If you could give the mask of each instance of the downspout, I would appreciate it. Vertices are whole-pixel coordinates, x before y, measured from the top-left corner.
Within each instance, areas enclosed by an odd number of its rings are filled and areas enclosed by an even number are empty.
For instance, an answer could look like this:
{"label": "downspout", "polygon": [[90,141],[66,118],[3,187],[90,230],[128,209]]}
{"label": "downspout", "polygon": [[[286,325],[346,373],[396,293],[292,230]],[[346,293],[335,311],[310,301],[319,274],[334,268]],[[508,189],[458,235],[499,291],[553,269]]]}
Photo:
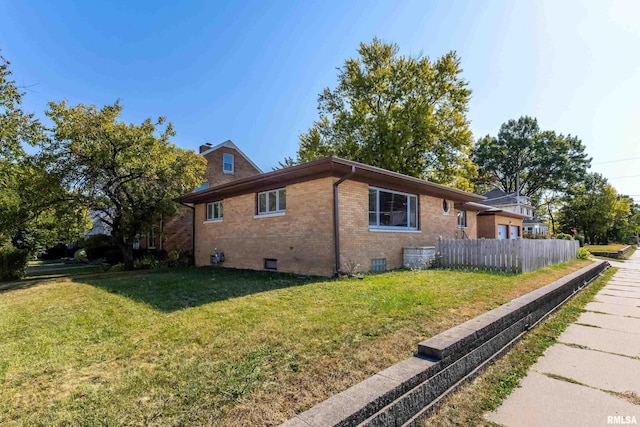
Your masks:
{"label": "downspout", "polygon": [[338,186],[343,182],[348,179],[352,177],[356,170],[355,166],[351,166],[351,172],[341,178],[333,184],[333,188],[334,220],[334,233],[335,255],[335,273],[339,274],[341,269],[340,252],[340,244],[339,221],[339,207]]}
{"label": "downspout", "polygon": [[194,266],[195,264],[195,206],[193,206],[180,202],[179,203],[179,204],[188,208],[191,209],[192,213],[192,255],[193,259],[192,260]]}

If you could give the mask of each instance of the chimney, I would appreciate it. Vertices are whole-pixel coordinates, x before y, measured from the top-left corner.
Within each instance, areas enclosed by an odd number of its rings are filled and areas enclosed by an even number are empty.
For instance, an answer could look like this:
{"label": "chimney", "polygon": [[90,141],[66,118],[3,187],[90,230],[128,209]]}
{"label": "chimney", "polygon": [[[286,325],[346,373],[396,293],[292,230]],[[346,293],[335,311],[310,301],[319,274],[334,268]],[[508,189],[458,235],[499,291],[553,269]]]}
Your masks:
{"label": "chimney", "polygon": [[199,147],[199,152],[200,154],[208,150],[212,147],[212,144],[210,143],[205,143]]}

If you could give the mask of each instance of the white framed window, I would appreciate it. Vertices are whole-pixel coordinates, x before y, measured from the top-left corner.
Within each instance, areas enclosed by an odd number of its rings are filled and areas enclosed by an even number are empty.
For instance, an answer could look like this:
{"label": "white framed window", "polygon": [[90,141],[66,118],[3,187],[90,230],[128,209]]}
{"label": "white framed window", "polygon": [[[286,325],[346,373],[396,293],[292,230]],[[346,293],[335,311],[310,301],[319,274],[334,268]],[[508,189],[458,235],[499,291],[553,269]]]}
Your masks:
{"label": "white framed window", "polygon": [[418,210],[417,195],[410,194],[376,188],[374,187],[369,187],[369,229],[380,229],[417,230],[418,226]]}
{"label": "white framed window", "polygon": [[223,154],[223,172],[227,174],[233,174],[234,172],[234,156],[231,154],[225,154],[227,153]]}
{"label": "white framed window", "polygon": [[457,214],[457,222],[458,228],[466,228],[467,226],[467,218],[466,211],[464,210],[459,210]]}
{"label": "white framed window", "polygon": [[206,221],[222,221],[223,217],[223,201],[215,201],[217,202],[207,203],[206,210],[206,218],[205,216]]}
{"label": "white framed window", "polygon": [[257,193],[257,211],[258,215],[278,213],[282,213],[286,211],[286,189],[282,188],[273,190]]}

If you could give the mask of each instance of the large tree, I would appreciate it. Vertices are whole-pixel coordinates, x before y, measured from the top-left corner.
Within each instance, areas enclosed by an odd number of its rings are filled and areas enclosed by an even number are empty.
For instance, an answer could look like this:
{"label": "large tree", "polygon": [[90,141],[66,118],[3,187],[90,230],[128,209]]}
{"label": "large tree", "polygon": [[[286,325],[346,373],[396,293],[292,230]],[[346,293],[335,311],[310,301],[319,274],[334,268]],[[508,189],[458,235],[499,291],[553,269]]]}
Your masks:
{"label": "large tree", "polygon": [[508,193],[516,192],[516,182],[519,181],[520,194],[532,197],[539,196],[542,191],[563,191],[581,180],[585,175],[591,161],[585,152],[585,148],[580,139],[570,135],[565,136],[552,131],[541,131],[535,118],[525,116],[515,120],[510,120],[502,125],[496,137],[488,135],[480,139],[473,149],[472,156],[479,169],[479,183],[497,187]]}
{"label": "large tree", "polygon": [[32,114],[24,112],[21,105],[24,94],[11,77],[10,63],[0,56],[0,246],[7,244],[33,252],[48,244],[65,243],[77,239],[77,231],[82,228],[83,214],[71,201],[70,195],[61,184],[60,177],[47,167],[48,163],[38,155],[28,155],[23,148],[43,143],[47,138],[45,127]]}
{"label": "large tree", "polygon": [[165,121],[162,117],[155,122],[148,118],[140,124],[127,124],[118,120],[123,108],[118,102],[99,108],[93,106],[79,105],[71,107],[65,102],[49,104],[50,108],[46,114],[54,121],[53,138],[43,146],[43,155],[48,157],[62,175],[64,183],[85,207],[97,213],[110,228],[115,239],[122,251],[126,268],[133,268],[132,243],[137,235],[147,232],[162,218],[177,213],[178,206],[174,199],[200,185],[206,165],[204,158],[191,151],[183,150],[171,143],[170,138],[175,135],[171,122],[159,130]]}
{"label": "large tree", "polygon": [[327,88],[318,96],[319,118],[307,132],[300,135],[300,143],[296,159],[286,158],[284,165],[310,161],[323,156],[334,155],[468,190],[477,169],[468,157],[473,141],[466,114],[471,93],[467,83],[461,76],[460,58],[453,51],[431,62],[427,57],[400,56],[398,45],[384,43],[375,37],[370,44],[361,43],[357,58],[347,59],[339,70],[337,86],[333,89]]}
{"label": "large tree", "polygon": [[599,243],[607,243],[610,230],[614,227],[617,216],[630,214],[627,202],[621,201],[616,191],[600,173],[589,173],[582,182],[570,188],[566,201],[559,213],[559,221],[564,232],[570,233],[573,229],[583,234],[587,242],[592,244]]}

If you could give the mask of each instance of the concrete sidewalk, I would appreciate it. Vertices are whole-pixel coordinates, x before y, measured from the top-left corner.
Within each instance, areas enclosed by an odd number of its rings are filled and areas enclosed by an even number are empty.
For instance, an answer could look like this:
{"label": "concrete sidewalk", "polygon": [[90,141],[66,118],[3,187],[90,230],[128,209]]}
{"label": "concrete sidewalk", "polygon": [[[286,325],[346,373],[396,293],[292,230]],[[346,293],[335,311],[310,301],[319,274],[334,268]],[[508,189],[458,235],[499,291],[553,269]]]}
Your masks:
{"label": "concrete sidewalk", "polygon": [[487,419],[504,426],[516,427],[640,425],[640,249],[626,262],[610,262],[620,269],[606,285],[585,308],[586,310],[574,324],[570,325],[558,339],[558,343],[549,348],[521,382],[521,386],[514,391],[496,411],[486,415]]}

